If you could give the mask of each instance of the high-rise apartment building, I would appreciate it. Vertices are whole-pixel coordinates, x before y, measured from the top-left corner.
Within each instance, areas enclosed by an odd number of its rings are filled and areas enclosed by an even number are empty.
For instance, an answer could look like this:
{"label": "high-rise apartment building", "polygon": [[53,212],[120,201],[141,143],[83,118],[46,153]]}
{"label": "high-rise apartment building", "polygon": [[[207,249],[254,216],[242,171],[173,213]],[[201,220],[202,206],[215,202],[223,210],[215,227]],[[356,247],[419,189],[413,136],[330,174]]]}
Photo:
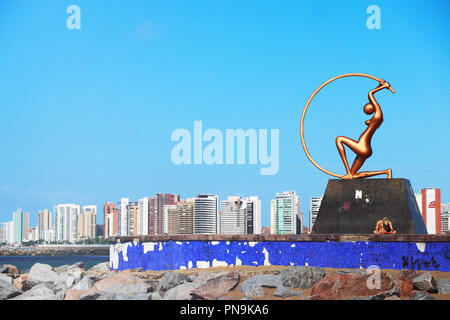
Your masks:
{"label": "high-rise apartment building", "polygon": [[164,234],[168,234],[169,232],[169,210],[177,209],[179,205],[179,204],[177,205],[165,205],[163,206],[162,225],[162,233]]}
{"label": "high-rise apartment building", "polygon": [[80,206],[75,204],[61,204],[54,206],[55,234],[55,240],[59,242],[64,241],[73,243],[77,241],[78,236],[77,232],[78,224],[78,216],[80,213]]}
{"label": "high-rise apartment building", "polygon": [[445,213],[441,213],[441,234],[445,234],[450,231],[450,220],[449,222],[450,217],[450,213],[448,212],[443,212]]}
{"label": "high-rise apartment building", "polygon": [[6,222],[2,223],[1,230],[2,228],[1,237],[1,242],[10,243],[8,244],[14,243],[14,222],[12,221],[8,221],[10,222]]}
{"label": "high-rise apartment building", "polygon": [[127,206],[127,235],[137,235],[137,226],[138,206],[138,202],[132,201],[134,202],[129,202]]}
{"label": "high-rise apartment building", "polygon": [[255,196],[247,198],[242,198],[239,196],[229,196],[226,200],[222,200],[219,215],[219,223],[220,227],[219,232],[222,234],[261,234],[261,201]]}
{"label": "high-rise apartment building", "polygon": [[94,239],[96,236],[96,227],[97,205],[89,205],[81,207],[81,212],[78,217],[77,226],[77,240]]}
{"label": "high-rise apartment building", "polygon": [[128,216],[127,207],[129,203],[129,199],[127,198],[121,198],[121,199],[118,206],[119,210],[119,223],[120,235],[123,236],[128,236]]}
{"label": "high-rise apartment building", "polygon": [[14,235],[14,242],[19,243],[17,242],[27,241],[28,239],[28,229],[29,213],[27,212],[23,212],[21,208],[18,208],[17,210],[13,212]]}
{"label": "high-rise apartment building", "polygon": [[195,203],[194,210],[194,234],[216,234],[218,225],[218,207],[219,207],[217,195],[204,194],[200,194],[195,198],[194,203]]}
{"label": "high-rise apartment building", "polygon": [[309,228],[311,231],[315,223],[320,207],[322,199],[322,196],[318,197],[311,197],[310,200],[310,226]]}
{"label": "high-rise apartment building", "polygon": [[104,233],[104,238],[108,238],[108,237],[112,236],[112,234],[110,226],[112,222],[112,215],[115,209],[115,203],[113,202],[105,202],[103,208],[103,213]]}
{"label": "high-rise apartment building", "polygon": [[45,239],[46,234],[48,234],[48,230],[52,230],[53,229],[52,224],[52,213],[47,209],[42,210],[44,211],[39,211],[38,214],[38,229],[39,239],[46,240],[44,241],[49,241],[49,239],[47,240]]}
{"label": "high-rise apartment building", "polygon": [[186,201],[182,201],[174,208],[168,208],[168,234],[193,234],[194,226],[193,222],[194,216],[194,211],[195,203],[192,198]]}
{"label": "high-rise apartment building", "polygon": [[273,199],[271,200],[270,201],[270,234],[277,234],[277,228],[276,230],[277,224],[276,219],[277,219],[276,200],[277,199]]}
{"label": "high-rise apartment building", "polygon": [[275,220],[275,228],[276,234],[295,234],[300,233],[302,229],[301,222],[300,197],[296,195],[295,191],[285,191],[287,192],[277,193],[276,196],[276,205],[274,210]]}
{"label": "high-rise apartment building", "polygon": [[149,233],[149,226],[150,206],[150,202],[148,197],[145,197],[138,200],[138,207],[137,228],[137,234],[140,235],[148,235]]}
{"label": "high-rise apartment building", "polygon": [[426,188],[421,190],[421,203],[418,203],[419,207],[421,211],[425,226],[426,226],[428,234],[441,234],[441,208],[440,189],[436,188]]}

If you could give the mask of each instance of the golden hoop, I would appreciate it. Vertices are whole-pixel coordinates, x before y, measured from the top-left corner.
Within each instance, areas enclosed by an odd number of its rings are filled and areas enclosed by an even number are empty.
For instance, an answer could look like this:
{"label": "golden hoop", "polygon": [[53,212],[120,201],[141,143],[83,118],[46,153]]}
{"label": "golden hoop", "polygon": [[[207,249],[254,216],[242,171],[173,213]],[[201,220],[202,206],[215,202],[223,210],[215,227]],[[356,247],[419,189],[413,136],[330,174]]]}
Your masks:
{"label": "golden hoop", "polygon": [[351,74],[346,74],[334,77],[325,82],[319,87],[313,93],[308,100],[303,110],[300,126],[300,133],[302,145],[305,152],[308,158],[313,164],[315,166],[320,170],[329,175],[341,178],[345,175],[339,175],[326,170],[316,163],[312,158],[306,146],[304,138],[303,129],[303,125],[306,112],[312,100],[319,91],[324,87],[330,83],[338,79],[346,77],[357,76],[369,78],[380,82],[384,80],[372,76],[360,73],[349,73]]}

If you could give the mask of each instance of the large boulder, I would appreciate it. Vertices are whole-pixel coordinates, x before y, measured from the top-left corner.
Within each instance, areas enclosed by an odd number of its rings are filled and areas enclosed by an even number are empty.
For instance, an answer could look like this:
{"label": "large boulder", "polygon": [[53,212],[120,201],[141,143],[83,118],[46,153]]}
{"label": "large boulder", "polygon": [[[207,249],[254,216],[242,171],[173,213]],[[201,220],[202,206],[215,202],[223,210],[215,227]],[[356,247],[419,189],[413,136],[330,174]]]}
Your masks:
{"label": "large boulder", "polygon": [[4,300],[12,298],[21,294],[22,293],[18,288],[13,285],[13,279],[3,274],[0,274],[0,300]]}
{"label": "large boulder", "polygon": [[416,277],[412,280],[412,281],[414,288],[415,288],[421,291],[433,292],[437,292],[437,287],[436,282],[434,278],[430,272],[426,272]]}
{"label": "large boulder", "polygon": [[151,295],[151,300],[159,300],[159,296],[162,300],[193,300],[193,296],[190,294],[203,283],[202,282],[185,282],[177,286],[170,289],[164,293],[164,297],[161,297],[161,295],[159,295],[159,291],[153,292]]}
{"label": "large boulder", "polygon": [[16,287],[23,292],[24,292],[32,288],[32,287],[28,282],[28,274],[22,274],[17,278],[13,280],[13,283],[15,287]]}
{"label": "large boulder", "polygon": [[61,282],[65,282],[65,278],[56,273],[50,265],[46,264],[36,263],[30,270],[27,281],[31,286],[35,286],[41,283],[46,282],[54,283]]}
{"label": "large boulder", "polygon": [[121,294],[130,296],[149,292],[149,288],[146,281],[130,273],[126,272],[122,272],[112,276],[96,282],[87,290],[83,290],[71,289],[67,290],[65,298],[67,300],[75,300],[79,299],[84,295],[91,297],[95,296],[100,297],[101,295],[108,294],[112,295]]}
{"label": "large boulder", "polygon": [[253,298],[253,297],[265,295],[264,287],[273,288],[283,287],[283,281],[281,275],[266,274],[258,274],[244,281],[239,287],[239,291],[243,293],[247,297]]}
{"label": "large boulder", "polygon": [[4,264],[0,269],[0,273],[6,274],[11,276],[13,277],[17,277],[24,272],[17,267],[13,265],[8,264]]}
{"label": "large boulder", "polygon": [[88,290],[93,286],[94,282],[90,278],[86,277],[83,277],[78,283],[72,287],[72,289],[79,290]]}
{"label": "large boulder", "polygon": [[280,287],[277,287],[277,288],[273,294],[273,296],[277,297],[286,298],[294,296],[299,296],[303,295],[303,291],[293,290],[283,286]]}
{"label": "large boulder", "polygon": [[282,270],[281,275],[284,286],[289,287],[299,288],[306,289],[313,287],[317,283],[323,278],[325,277],[325,271],[323,268],[306,266],[294,266]]}
{"label": "large boulder", "polygon": [[177,286],[182,284],[182,283],[190,281],[190,279],[185,275],[181,273],[171,271],[166,273],[165,273],[163,277],[160,279],[159,284],[157,290],[161,293],[165,292]]}
{"label": "large boulder", "polygon": [[410,299],[413,300],[434,300],[434,297],[424,292],[420,291],[419,291]]}
{"label": "large boulder", "polygon": [[311,289],[311,300],[340,300],[358,297],[367,297],[374,300],[382,300],[391,296],[400,294],[400,289],[398,283],[389,274],[380,271],[378,276],[380,281],[374,285],[372,281],[375,275],[351,273],[343,274],[332,273],[328,274]]}
{"label": "large boulder", "polygon": [[59,291],[53,283],[47,282],[42,282],[24,293],[10,300],[62,300],[63,298]]}
{"label": "large boulder", "polygon": [[206,281],[190,293],[195,299],[206,299],[211,300],[216,299],[225,295],[235,287],[239,283],[240,279],[239,273],[236,269],[235,271],[225,272],[221,272],[217,273],[213,276],[209,277]]}

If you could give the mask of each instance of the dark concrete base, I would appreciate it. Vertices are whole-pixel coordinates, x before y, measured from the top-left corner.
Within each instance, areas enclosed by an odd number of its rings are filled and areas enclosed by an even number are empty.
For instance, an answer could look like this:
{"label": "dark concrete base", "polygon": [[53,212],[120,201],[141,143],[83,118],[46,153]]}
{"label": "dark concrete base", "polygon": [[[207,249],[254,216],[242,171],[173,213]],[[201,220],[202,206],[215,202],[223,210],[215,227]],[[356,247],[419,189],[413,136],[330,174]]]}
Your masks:
{"label": "dark concrete base", "polygon": [[421,215],[409,180],[405,179],[357,179],[353,180],[335,179],[330,179],[327,186],[312,232],[316,234],[368,234],[374,232],[377,221],[386,216],[391,220],[394,228],[399,234],[428,234]]}

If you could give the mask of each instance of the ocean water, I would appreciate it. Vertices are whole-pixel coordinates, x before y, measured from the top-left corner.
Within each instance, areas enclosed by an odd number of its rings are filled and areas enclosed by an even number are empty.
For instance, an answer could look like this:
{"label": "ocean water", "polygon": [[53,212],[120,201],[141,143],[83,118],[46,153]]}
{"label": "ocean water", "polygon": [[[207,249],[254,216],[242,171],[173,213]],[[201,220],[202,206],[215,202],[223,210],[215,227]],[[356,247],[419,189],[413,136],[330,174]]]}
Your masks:
{"label": "ocean water", "polygon": [[78,262],[84,262],[86,271],[98,263],[109,262],[109,255],[60,255],[58,256],[0,256],[0,265],[9,264],[13,265],[26,272],[36,263],[48,264],[54,267],[65,265],[70,265],[74,264]]}

